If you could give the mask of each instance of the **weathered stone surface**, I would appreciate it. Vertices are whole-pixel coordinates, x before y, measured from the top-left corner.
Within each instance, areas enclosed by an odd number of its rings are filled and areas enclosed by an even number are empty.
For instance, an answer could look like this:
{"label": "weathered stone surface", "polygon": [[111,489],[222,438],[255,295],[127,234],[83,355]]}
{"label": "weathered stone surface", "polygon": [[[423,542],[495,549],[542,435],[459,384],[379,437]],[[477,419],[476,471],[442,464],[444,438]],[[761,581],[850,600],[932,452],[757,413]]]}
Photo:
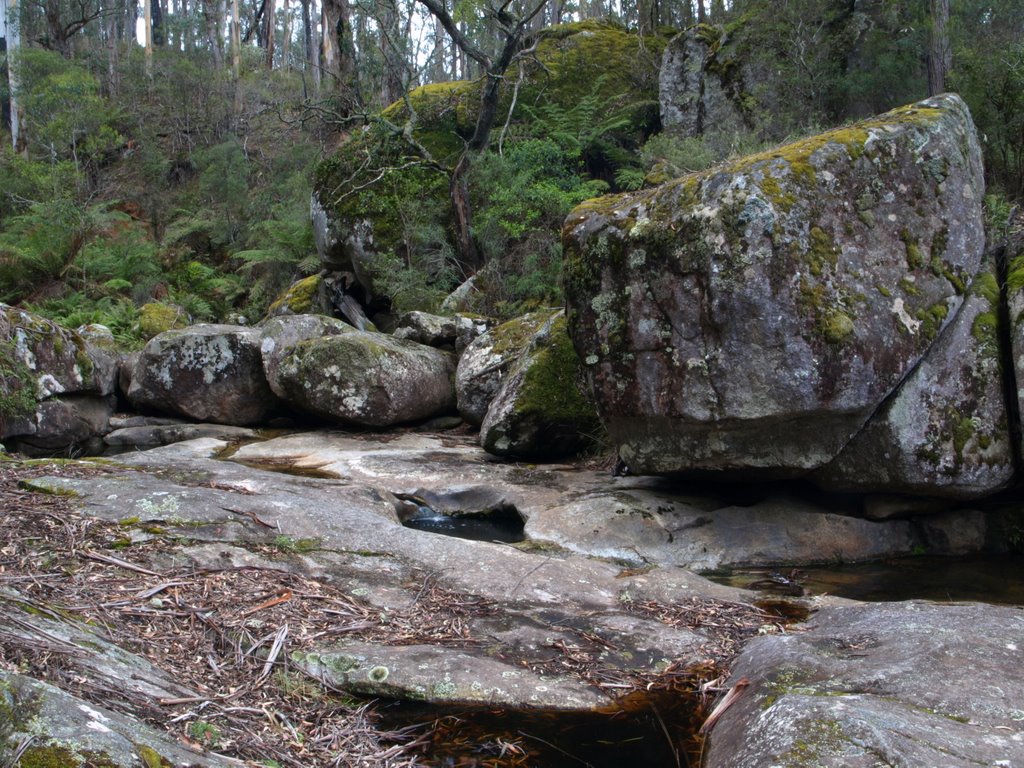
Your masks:
{"label": "weathered stone surface", "polygon": [[721,78],[721,72],[727,68],[716,67],[723,32],[709,25],[698,25],[685,30],[669,41],[664,51],[659,79],[659,102],[662,125],[665,131],[698,138],[708,132],[733,133],[746,126],[739,106],[742,102],[742,82],[735,66],[730,71],[737,76],[731,80]]}
{"label": "weathered stone surface", "polygon": [[38,404],[36,412],[36,424],[33,432],[17,442],[21,450],[32,453],[49,452],[66,449],[77,450],[86,447],[88,443],[109,431],[109,419],[113,409],[113,398],[90,395],[68,395],[51,398]]}
{"label": "weathered stone surface", "polygon": [[981,164],[977,140],[967,109],[957,96],[946,95],[646,191],[588,201],[568,216],[564,238],[570,333],[592,381],[600,414],[627,465],[636,472],[671,473],[702,471],[796,475],[829,463],[921,359],[963,302],[963,294],[980,266],[983,245]]}
{"label": "weathered stone surface", "polygon": [[142,449],[166,445],[183,441],[204,438],[232,441],[250,440],[257,438],[258,434],[255,430],[236,426],[217,424],[200,424],[185,423],[164,425],[144,425],[119,428],[106,434],[103,439],[106,445],[119,448],[137,448]]}
{"label": "weathered stone surface", "polygon": [[456,373],[455,383],[459,412],[466,421],[475,425],[481,424],[493,399],[510,368],[525,351],[534,335],[553,316],[552,312],[537,312],[526,315],[493,328],[472,341],[460,357]]}
{"label": "weathered stone surface", "polygon": [[736,663],[729,683],[745,678],[751,682],[714,728],[706,745],[706,765],[712,768],[753,768],[783,765],[810,768],[856,768],[881,765],[934,766],[1009,766],[1024,763],[1024,641],[1024,614],[1019,609],[975,604],[947,605],[907,602],[824,609],[813,617],[809,631],[753,640]]}
{"label": "weathered stone surface", "polygon": [[0,712],[14,713],[10,719],[5,717],[5,735],[12,739],[14,748],[28,738],[28,745],[18,764],[24,766],[57,766],[102,765],[114,768],[137,768],[141,765],[170,765],[180,768],[195,766],[238,766],[235,761],[215,756],[205,756],[193,751],[134,719],[88,702],[51,685],[19,674],[0,671]]}
{"label": "weathered stone surface", "polygon": [[264,374],[271,389],[279,398],[286,398],[285,389],[280,377],[280,368],[281,362],[299,342],[355,331],[353,327],[340,320],[323,315],[298,314],[298,315],[275,317],[262,324],[261,331],[260,351],[262,359]]}
{"label": "weathered stone surface", "polygon": [[489,406],[481,427],[481,443],[487,451],[495,454],[528,458],[550,458],[574,454],[594,444],[601,429],[596,410],[586,390],[585,375],[568,336],[564,312],[558,312],[543,323],[503,381]]}
{"label": "weathered stone surface", "polygon": [[293,435],[243,446],[231,456],[233,460],[337,477],[352,485],[368,485],[423,499],[432,509],[449,514],[512,507],[526,520],[525,531],[531,541],[551,544],[581,555],[631,563],[705,570],[782,563],[854,562],[924,551],[930,554],[955,554],[981,551],[990,521],[982,512],[951,512],[948,500],[941,514],[929,508],[927,516],[877,522],[858,519],[842,500],[812,499],[779,490],[681,488],[661,478],[639,477],[612,478],[606,473],[552,464],[526,470],[521,466],[489,462],[481,448],[428,436],[402,435],[381,443],[332,434],[313,433]]}
{"label": "weathered stone surface", "polygon": [[[1007,266],[1006,298],[1012,360],[1013,386],[1017,408],[1017,419],[1024,411],[1024,231],[1019,226],[1005,246],[1003,257]],[[1016,434],[1020,450],[1024,452],[1024,425],[1018,424]]]}
{"label": "weathered stone surface", "polygon": [[225,325],[196,325],[183,330],[167,331],[152,339],[143,350],[133,370],[128,398],[136,407],[174,413],[195,420],[243,426],[261,423],[282,405],[271,390],[264,375],[260,346],[262,333],[257,329]]}
{"label": "weathered stone surface", "polygon": [[364,426],[380,427],[432,417],[455,408],[453,382],[455,363],[452,355],[433,348],[378,333],[354,331],[345,334],[306,341],[296,345],[291,353],[281,361],[277,376],[289,404],[307,412],[339,422]]}
{"label": "weathered stone surface", "polygon": [[[36,435],[42,429],[45,434],[39,439],[54,448],[71,446],[98,433],[83,435],[80,428],[97,419],[81,419],[72,415],[69,406],[53,405],[43,408],[44,402],[56,396],[81,400],[90,398],[98,402],[115,391],[118,357],[106,339],[99,340],[99,327],[88,329],[86,335],[62,327],[33,313],[0,304],[0,438]],[[62,441],[57,426],[63,421],[76,428],[74,434]],[[94,417],[95,409],[88,410]]]}
{"label": "weathered stone surface", "polygon": [[429,346],[454,349],[457,335],[457,319],[453,316],[443,316],[417,311],[410,311],[402,314],[393,333],[395,337],[412,341]]}
{"label": "weathered stone surface", "polygon": [[498,704],[516,708],[539,708],[561,710],[593,710],[610,703],[606,695],[576,679],[538,675],[523,667],[454,649],[421,645],[391,647],[349,642],[337,649],[310,653],[293,652],[291,660],[311,677],[328,682],[331,686],[361,695],[431,702],[439,706]]}
{"label": "weathered stone surface", "polygon": [[935,342],[926,356],[860,432],[830,464],[814,473],[816,482],[830,489],[861,492],[882,489],[892,492],[970,498],[991,494],[1012,482],[1015,471],[996,332],[999,291],[994,275],[984,271],[949,327]]}
{"label": "weathered stone surface", "polygon": [[325,270],[332,271],[352,271],[352,264],[351,259],[346,253],[335,227],[323,206],[320,202],[318,194],[314,191],[311,196],[310,208],[315,247]]}

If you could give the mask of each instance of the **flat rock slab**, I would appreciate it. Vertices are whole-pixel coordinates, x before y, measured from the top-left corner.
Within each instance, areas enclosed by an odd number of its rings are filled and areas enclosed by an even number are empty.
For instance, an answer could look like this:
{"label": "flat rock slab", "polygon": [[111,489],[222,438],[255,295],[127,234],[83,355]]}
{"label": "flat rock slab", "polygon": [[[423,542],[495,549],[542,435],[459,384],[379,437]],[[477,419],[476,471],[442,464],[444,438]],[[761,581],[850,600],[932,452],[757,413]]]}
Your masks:
{"label": "flat rock slab", "polygon": [[173,766],[177,768],[231,766],[244,765],[239,761],[214,755],[201,755],[136,720],[87,702],[49,684],[17,674],[0,671],[0,706],[13,715],[4,728],[16,745],[29,736],[34,737],[21,757],[20,765],[58,766],[101,765],[113,768],[137,768],[141,766]]}
{"label": "flat rock slab", "polygon": [[499,463],[474,444],[451,438],[405,434],[371,441],[341,433],[302,433],[243,446],[231,457],[235,461],[299,472],[314,471],[380,490],[423,497],[438,511],[472,511],[472,498],[484,509],[510,503],[526,519],[525,532],[532,541],[553,543],[579,554],[612,559],[636,565],[644,563],[707,570],[753,564],[847,562],[908,554],[922,548],[937,555],[975,550],[984,539],[985,519],[982,515],[926,516],[911,523],[906,520],[870,521],[851,516],[844,502],[826,503],[768,492],[751,501],[720,491],[695,491],[658,479],[634,477],[621,478],[564,465],[530,465]]}
{"label": "flat rock slab", "polygon": [[360,643],[349,643],[334,650],[317,653],[294,653],[291,660],[311,676],[338,688],[369,696],[429,702],[440,706],[485,705],[576,711],[597,709],[610,703],[606,695],[576,679],[537,675],[527,669],[457,649],[427,645],[383,646]]}
{"label": "flat rock slab", "polygon": [[888,765],[933,766],[1015,766],[1024,764],[1024,611],[1017,608],[972,604],[940,605],[921,601],[828,608],[817,613],[808,632],[760,638],[752,642],[735,664],[730,684],[747,677],[749,685],[714,728],[707,747],[708,767],[753,768],[783,765],[831,768]]}

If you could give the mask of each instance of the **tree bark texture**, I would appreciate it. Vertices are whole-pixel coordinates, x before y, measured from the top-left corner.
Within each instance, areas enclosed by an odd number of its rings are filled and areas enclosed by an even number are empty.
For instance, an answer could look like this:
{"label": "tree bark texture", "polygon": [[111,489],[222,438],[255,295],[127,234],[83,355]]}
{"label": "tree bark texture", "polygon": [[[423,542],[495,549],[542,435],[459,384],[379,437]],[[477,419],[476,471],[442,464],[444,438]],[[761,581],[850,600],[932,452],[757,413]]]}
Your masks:
{"label": "tree bark texture", "polygon": [[949,8],[949,0],[930,0],[930,19],[927,62],[928,66],[928,88],[929,96],[936,95],[945,91],[946,87],[945,81],[952,64],[952,58],[948,32]]}

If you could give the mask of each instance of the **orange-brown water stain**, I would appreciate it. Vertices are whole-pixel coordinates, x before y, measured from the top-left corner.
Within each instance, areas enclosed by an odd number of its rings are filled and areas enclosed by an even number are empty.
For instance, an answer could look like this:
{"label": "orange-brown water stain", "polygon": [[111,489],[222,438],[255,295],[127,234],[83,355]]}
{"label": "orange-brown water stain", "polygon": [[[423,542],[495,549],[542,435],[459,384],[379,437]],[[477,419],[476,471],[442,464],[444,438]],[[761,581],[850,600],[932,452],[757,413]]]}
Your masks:
{"label": "orange-brown water stain", "polygon": [[707,712],[701,695],[689,683],[649,691],[641,690],[622,697],[600,711],[580,712],[499,708],[468,708],[443,712],[425,705],[405,703],[381,706],[385,727],[399,728],[414,725],[420,735],[419,760],[423,765],[450,768],[562,768],[588,766],[595,768],[618,768],[624,765],[679,767],[698,766],[702,742],[698,730]]}

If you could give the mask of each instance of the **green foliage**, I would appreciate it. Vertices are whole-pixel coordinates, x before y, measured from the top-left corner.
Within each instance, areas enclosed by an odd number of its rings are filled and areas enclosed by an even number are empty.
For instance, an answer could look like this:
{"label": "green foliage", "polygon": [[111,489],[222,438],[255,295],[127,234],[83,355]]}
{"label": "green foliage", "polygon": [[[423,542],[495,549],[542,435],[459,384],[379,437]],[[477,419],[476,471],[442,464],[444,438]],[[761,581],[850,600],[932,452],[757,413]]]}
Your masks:
{"label": "green foliage", "polygon": [[[61,279],[71,280],[77,277],[74,267],[84,268],[85,262],[81,257],[95,256],[95,251],[88,248],[113,224],[124,218],[110,203],[98,203],[86,206],[72,198],[60,196],[47,202],[32,203],[25,211],[8,217],[4,222],[4,229],[0,234],[0,300],[10,302],[26,298],[32,290],[43,284]],[[131,279],[129,272],[116,275],[109,275],[105,279],[116,277]]]}
{"label": "green foliage", "polygon": [[949,76],[950,88],[959,92],[967,102],[983,140],[987,175],[990,187],[1000,187],[1008,196],[1019,200],[1024,193],[1024,0],[1008,0],[1001,4],[980,3],[976,0],[952,5],[955,22],[953,36],[953,68]]}
{"label": "green foliage", "polygon": [[33,150],[52,159],[71,159],[77,167],[87,166],[93,170],[124,140],[117,129],[118,114],[113,105],[101,95],[98,81],[86,69],[54,52],[30,48],[22,50],[20,66],[22,81],[21,98],[25,114],[24,131]]}
{"label": "green foliage", "polygon": [[487,264],[481,276],[490,297],[490,305],[480,309],[506,314],[538,306],[559,304],[562,300],[560,283],[561,255],[560,232],[565,216],[578,203],[607,191],[606,182],[587,178],[582,171],[582,142],[577,138],[560,143],[552,139],[527,139],[510,144],[503,155],[493,152],[483,154],[474,163],[471,176],[475,210],[474,233]]}
{"label": "green foliage", "polygon": [[641,158],[648,171],[658,175],[659,180],[665,180],[705,169],[721,158],[717,156],[707,141],[700,137],[679,136],[663,133],[651,137],[641,149]]}
{"label": "green foliage", "polygon": [[240,141],[234,136],[197,154],[196,163],[199,170],[199,189],[203,203],[216,207],[220,216],[213,220],[210,236],[215,245],[226,245],[235,242],[246,217],[249,185],[249,163]]}

